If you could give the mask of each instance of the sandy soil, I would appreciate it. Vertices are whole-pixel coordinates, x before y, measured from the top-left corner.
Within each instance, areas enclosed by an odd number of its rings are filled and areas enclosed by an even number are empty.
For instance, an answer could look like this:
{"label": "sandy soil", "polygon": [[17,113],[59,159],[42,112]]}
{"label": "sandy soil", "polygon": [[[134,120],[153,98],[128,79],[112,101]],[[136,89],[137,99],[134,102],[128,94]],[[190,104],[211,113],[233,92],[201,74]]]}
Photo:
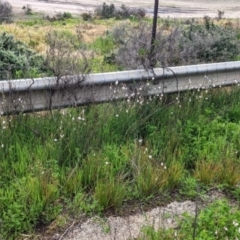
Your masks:
{"label": "sandy soil", "polygon": [[[190,18],[197,17],[202,17],[206,15],[212,17],[216,17],[218,9],[225,12],[224,17],[229,18],[236,18],[240,17],[240,4],[238,0],[204,0],[200,1],[192,0],[161,0],[159,10],[159,16],[166,17]],[[22,11],[22,7],[27,4],[31,6],[32,10],[36,12],[43,12],[47,14],[55,14],[59,12],[70,12],[73,14],[78,14],[84,12],[92,11],[96,6],[100,5],[104,2],[108,3],[113,3],[117,6],[120,6],[122,3],[130,7],[136,8],[145,8],[148,14],[153,14],[153,0],[120,0],[122,1],[114,0],[8,0],[13,6],[15,11]]]}
{"label": "sandy soil", "polygon": [[194,202],[189,201],[181,202],[173,202],[165,207],[158,207],[151,210],[147,212],[126,217],[110,217],[106,219],[103,219],[99,217],[94,217],[89,219],[85,222],[78,224],[71,232],[70,230],[63,240],[78,240],[82,239],[87,240],[125,240],[134,239],[138,237],[141,233],[141,229],[145,226],[153,226],[157,231],[160,227],[165,228],[177,228],[177,218],[187,211],[189,215],[194,215],[195,210],[195,206]]}
{"label": "sandy soil", "polygon": [[[141,229],[145,226],[151,226],[155,229],[164,228],[171,228],[178,229],[177,219],[182,216],[183,213],[187,213],[194,216],[196,209],[196,202],[189,201],[179,202],[175,201],[163,207],[156,207],[149,211],[140,213],[126,217],[111,216],[107,218],[93,217],[86,220],[80,221],[74,224],[74,226],[67,229],[63,235],[56,233],[50,240],[60,240],[58,239],[67,240],[115,240],[125,240],[134,239],[141,234]],[[219,190],[214,189],[202,198],[200,198],[197,205],[199,209],[203,209],[205,207],[209,204],[217,200],[225,198],[225,195]],[[237,206],[237,202],[232,202],[231,205],[233,206]]]}

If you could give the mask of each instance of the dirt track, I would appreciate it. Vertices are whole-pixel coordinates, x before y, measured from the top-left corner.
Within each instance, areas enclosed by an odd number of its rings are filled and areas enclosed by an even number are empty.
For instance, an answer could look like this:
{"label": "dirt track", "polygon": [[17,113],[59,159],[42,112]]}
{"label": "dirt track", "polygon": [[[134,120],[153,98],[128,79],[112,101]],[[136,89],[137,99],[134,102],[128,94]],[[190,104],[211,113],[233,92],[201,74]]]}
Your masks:
{"label": "dirt track", "polygon": [[[204,0],[200,1],[192,0],[161,0],[159,10],[159,16],[166,17],[189,18],[198,17],[202,17],[206,15],[213,17],[217,16],[217,11],[219,10],[225,12],[224,17],[229,18],[236,18],[240,17],[240,2],[237,0]],[[122,1],[114,0],[50,0],[8,0],[13,6],[15,11],[22,11],[22,6],[29,4],[34,12],[43,12],[47,14],[55,14],[59,12],[70,12],[73,14],[78,14],[84,12],[92,11],[96,6],[100,5],[104,2],[108,3],[113,3],[117,6],[120,6],[122,3],[130,7],[136,8],[137,7],[145,8],[148,14],[153,13],[154,0],[120,0]]]}

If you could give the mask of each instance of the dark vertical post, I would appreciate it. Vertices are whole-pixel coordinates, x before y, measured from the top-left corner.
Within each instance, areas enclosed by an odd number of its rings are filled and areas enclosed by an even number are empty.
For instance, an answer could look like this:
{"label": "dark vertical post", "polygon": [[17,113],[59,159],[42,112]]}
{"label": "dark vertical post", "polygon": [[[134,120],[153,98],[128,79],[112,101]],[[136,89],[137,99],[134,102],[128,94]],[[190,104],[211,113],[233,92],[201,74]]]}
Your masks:
{"label": "dark vertical post", "polygon": [[156,60],[154,58],[154,53],[156,37],[157,23],[158,14],[159,0],[155,0],[154,11],[153,21],[152,30],[151,47],[150,53],[150,57],[151,67],[155,67],[156,63]]}

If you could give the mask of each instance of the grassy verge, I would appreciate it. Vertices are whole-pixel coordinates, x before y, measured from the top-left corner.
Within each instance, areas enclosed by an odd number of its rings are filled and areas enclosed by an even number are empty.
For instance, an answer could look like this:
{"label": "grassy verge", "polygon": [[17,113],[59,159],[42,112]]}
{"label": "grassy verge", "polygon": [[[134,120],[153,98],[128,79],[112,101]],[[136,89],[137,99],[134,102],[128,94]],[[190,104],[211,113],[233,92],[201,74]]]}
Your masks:
{"label": "grassy verge", "polygon": [[191,92],[179,95],[163,96],[152,98],[97,105],[39,114],[22,114],[15,116],[1,118],[1,131],[0,138],[1,150],[0,165],[1,173],[0,182],[1,186],[0,195],[0,236],[5,239],[14,239],[21,233],[33,233],[37,226],[49,224],[64,213],[68,215],[76,215],[81,212],[90,213],[97,213],[109,210],[118,211],[130,201],[144,201],[163,194],[178,192],[180,198],[193,198],[196,194],[196,182],[200,182],[200,188],[205,189],[211,186],[220,186],[230,192],[239,191],[240,171],[239,156],[240,122],[239,89],[230,90],[209,90],[205,92]]}

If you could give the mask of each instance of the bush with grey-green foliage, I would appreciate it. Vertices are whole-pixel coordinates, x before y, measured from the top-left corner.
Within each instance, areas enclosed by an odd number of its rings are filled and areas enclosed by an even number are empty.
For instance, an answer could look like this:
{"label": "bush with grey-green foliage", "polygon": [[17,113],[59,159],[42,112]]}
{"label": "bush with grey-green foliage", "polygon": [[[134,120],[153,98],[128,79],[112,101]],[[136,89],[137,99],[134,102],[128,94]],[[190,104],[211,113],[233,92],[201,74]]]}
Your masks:
{"label": "bush with grey-green foliage", "polygon": [[58,12],[60,13],[55,14],[57,15],[51,16],[47,15],[46,18],[48,20],[51,22],[59,21],[63,21],[68,19],[72,19],[73,18],[72,14],[68,12],[63,12],[65,13]]}
{"label": "bush with grey-green foliage", "polygon": [[97,7],[95,10],[95,15],[100,17],[101,18],[106,19],[114,17],[116,10],[114,4],[111,4],[109,5],[104,2],[102,5],[102,6]]}
{"label": "bush with grey-green foliage", "polygon": [[46,53],[45,64],[47,68],[52,74],[58,78],[62,77],[64,75],[70,75],[79,74],[77,75],[85,74],[90,72],[90,68],[89,60],[92,56],[92,52],[88,51],[88,57],[86,54],[86,50],[85,45],[80,42],[77,37],[73,35],[68,31],[52,31],[47,33],[46,37],[46,41],[48,48]]}
{"label": "bush with grey-green foliage", "polygon": [[135,69],[144,68],[148,69],[151,65],[152,59],[157,63],[155,67],[164,67],[182,65],[229,61],[235,60],[239,56],[240,50],[240,43],[237,37],[239,33],[235,29],[216,25],[209,17],[205,17],[203,24],[191,21],[186,25],[179,25],[175,24],[167,27],[163,24],[159,24],[157,31],[156,40],[154,44],[154,51],[151,52],[151,37],[152,25],[143,20],[138,24],[128,21],[124,23],[121,23],[113,29],[111,33],[114,41],[117,46],[114,62],[125,69]]}
{"label": "bush with grey-green foliage", "polygon": [[141,8],[135,9],[131,9],[125,5],[123,3],[120,8],[116,8],[114,4],[110,3],[112,4],[109,5],[104,2],[101,6],[98,6],[95,10],[95,15],[100,18],[103,19],[115,18],[118,19],[126,19],[132,17],[141,18],[145,17],[146,13],[146,11],[145,10]]}
{"label": "bush with grey-green foliage", "polygon": [[11,22],[11,19],[13,15],[12,8],[12,7],[10,3],[6,1],[2,1],[0,0],[0,23],[5,22]]}
{"label": "bush with grey-green foliage", "polygon": [[0,36],[0,80],[7,80],[16,78],[33,77],[41,76],[44,70],[43,67],[43,57],[39,55],[35,52],[27,47],[24,43],[15,39],[12,35],[3,32]]}

